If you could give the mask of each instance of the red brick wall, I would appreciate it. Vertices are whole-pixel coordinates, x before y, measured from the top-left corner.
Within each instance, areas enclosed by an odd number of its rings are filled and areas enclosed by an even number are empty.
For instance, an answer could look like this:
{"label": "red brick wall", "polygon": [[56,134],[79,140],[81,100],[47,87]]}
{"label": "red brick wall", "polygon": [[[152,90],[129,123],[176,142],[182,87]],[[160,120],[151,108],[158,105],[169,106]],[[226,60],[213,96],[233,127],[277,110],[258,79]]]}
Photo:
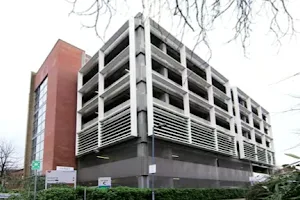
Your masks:
{"label": "red brick wall", "polygon": [[79,69],[81,65],[81,57],[83,52],[70,46],[64,45],[60,52],[58,57],[59,61],[58,73],[57,75],[58,83],[56,100],[57,104],[56,106],[55,135],[55,145],[54,154],[55,154],[53,163],[54,167],[59,166],[69,166],[76,167],[75,154],[75,147],[76,125],[77,96],[77,74]]}
{"label": "red brick wall", "polygon": [[75,140],[76,128],[77,84],[77,73],[81,65],[81,58],[83,51],[59,39],[58,41],[45,61],[37,73],[35,80],[35,88],[37,88],[44,79],[48,76],[48,80],[46,114],[45,135],[44,142],[43,171],[54,169],[58,166],[69,166],[76,167],[75,156]]}

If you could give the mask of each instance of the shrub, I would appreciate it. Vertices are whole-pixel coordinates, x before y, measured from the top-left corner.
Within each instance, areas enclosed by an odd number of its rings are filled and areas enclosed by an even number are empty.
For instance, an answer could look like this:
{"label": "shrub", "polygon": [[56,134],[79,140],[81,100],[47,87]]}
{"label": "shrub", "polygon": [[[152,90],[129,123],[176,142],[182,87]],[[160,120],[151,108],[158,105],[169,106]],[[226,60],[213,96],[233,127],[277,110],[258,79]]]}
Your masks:
{"label": "shrub", "polygon": [[[244,189],[158,189],[155,191],[156,195],[156,200],[208,200],[229,199],[242,198],[245,196],[246,190]],[[151,190],[147,189],[143,189],[123,187],[118,187],[110,189],[86,188],[87,192],[87,199],[90,200],[151,200]],[[83,200],[84,188],[79,186],[76,190],[69,188],[53,188],[39,192],[37,200]]]}
{"label": "shrub", "polygon": [[74,189],[64,188],[49,188],[51,189],[40,191],[38,194],[38,200],[75,200],[76,198],[76,193]]}
{"label": "shrub", "polygon": [[225,189],[219,188],[221,189],[161,189],[157,190],[156,195],[156,199],[159,200],[197,200],[211,200],[226,199],[230,199],[241,198],[245,197],[246,190],[244,189]]}
{"label": "shrub", "polygon": [[257,184],[251,187],[246,195],[247,200],[265,200],[263,199],[270,200],[285,200],[300,199],[300,172],[288,172],[290,173],[281,174],[272,176],[265,182]]}

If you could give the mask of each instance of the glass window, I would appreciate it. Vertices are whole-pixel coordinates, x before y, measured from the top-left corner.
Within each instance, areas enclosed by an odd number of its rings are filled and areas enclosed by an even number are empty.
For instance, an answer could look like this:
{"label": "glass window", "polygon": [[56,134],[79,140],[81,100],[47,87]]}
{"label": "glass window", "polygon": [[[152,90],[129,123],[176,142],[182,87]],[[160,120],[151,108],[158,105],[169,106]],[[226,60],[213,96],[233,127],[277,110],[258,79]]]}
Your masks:
{"label": "glass window", "polygon": [[41,117],[41,120],[44,121],[45,121],[45,114],[46,116],[45,111]]}
{"label": "glass window", "polygon": [[41,141],[41,135],[38,135],[37,138],[37,143],[40,143]]}
{"label": "glass window", "polygon": [[41,151],[37,152],[36,156],[36,160],[40,160],[40,152]]}
{"label": "glass window", "polygon": [[37,151],[38,153],[41,149],[41,146],[39,142],[37,145]]}
{"label": "glass window", "polygon": [[[32,160],[40,160],[42,161],[43,157],[44,141],[45,118],[46,105],[47,95],[47,78],[46,78],[37,89],[35,92],[35,105],[34,110],[35,108],[34,121],[33,128],[32,149]],[[42,166],[42,162],[41,162],[41,166]]]}
{"label": "glass window", "polygon": [[44,141],[41,141],[40,146],[41,144],[41,149],[44,149]]}
{"label": "glass window", "polygon": [[40,123],[38,126],[37,133],[39,133],[42,129],[42,127]]}
{"label": "glass window", "polygon": [[41,134],[41,141],[44,141],[44,131],[42,131]]}
{"label": "glass window", "polygon": [[42,123],[41,124],[42,127],[41,127],[43,131],[45,128],[45,123],[44,122]]}

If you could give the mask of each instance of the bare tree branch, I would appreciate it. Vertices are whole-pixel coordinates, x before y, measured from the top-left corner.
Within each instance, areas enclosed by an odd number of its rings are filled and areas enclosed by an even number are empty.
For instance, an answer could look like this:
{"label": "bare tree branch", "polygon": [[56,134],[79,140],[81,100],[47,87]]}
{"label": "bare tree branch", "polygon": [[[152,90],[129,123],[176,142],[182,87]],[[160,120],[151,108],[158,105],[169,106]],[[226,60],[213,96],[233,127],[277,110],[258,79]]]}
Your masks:
{"label": "bare tree branch", "polygon": [[286,151],[291,150],[296,148],[299,147],[300,147],[300,143],[298,144],[297,144],[287,149],[284,150]]}
{"label": "bare tree branch", "polygon": [[[195,47],[199,46],[202,43],[211,51],[208,40],[209,33],[217,23],[216,21],[226,14],[233,14],[234,18],[232,22],[233,26],[232,33],[232,37],[226,42],[231,42],[236,40],[240,41],[242,47],[246,56],[247,48],[249,45],[253,27],[259,17],[264,17],[269,23],[268,30],[275,36],[275,40],[281,47],[281,41],[283,37],[297,33],[295,29],[295,20],[292,15],[287,4],[288,0],[265,0],[261,1],[245,0],[160,0],[140,0],[141,5],[144,13],[145,9],[149,9],[149,13],[156,13],[153,15],[162,15],[162,8],[171,11],[178,21],[178,30],[182,39],[188,30],[196,34],[196,42]],[[83,27],[94,29],[97,36],[104,42],[104,37],[107,30],[115,13],[119,11],[114,8],[113,2],[123,3],[127,0],[120,1],[112,0],[94,0],[90,5],[85,8],[78,10],[77,5],[85,0],[67,0],[72,6],[71,14],[75,14],[79,16],[92,16],[95,22],[91,25],[83,25]],[[98,29],[100,25],[104,30],[104,36],[100,36]],[[152,12],[154,9],[158,9],[158,12]],[[99,24],[99,18],[101,18],[101,23]],[[102,19],[103,16],[105,20]],[[146,16],[150,17],[154,16]]]}
{"label": "bare tree branch", "polygon": [[290,76],[284,78],[276,82],[269,85],[270,86],[280,83],[292,78],[297,76],[300,75],[300,72],[298,72]]}
{"label": "bare tree branch", "polygon": [[296,95],[289,94],[285,94],[293,98],[300,99],[300,96]]}
{"label": "bare tree branch", "polygon": [[11,169],[16,169],[17,165],[17,159],[15,156],[15,149],[11,142],[4,140],[0,140],[0,174],[1,184],[3,187],[5,183],[5,179]]}

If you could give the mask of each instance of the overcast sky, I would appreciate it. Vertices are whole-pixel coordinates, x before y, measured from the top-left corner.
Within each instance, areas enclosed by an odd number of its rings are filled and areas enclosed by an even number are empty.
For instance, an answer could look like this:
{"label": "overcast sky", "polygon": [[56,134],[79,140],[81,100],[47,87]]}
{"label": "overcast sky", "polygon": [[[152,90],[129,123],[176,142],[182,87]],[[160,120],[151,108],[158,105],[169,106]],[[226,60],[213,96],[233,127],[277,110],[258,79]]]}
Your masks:
{"label": "overcast sky", "polygon": [[[92,56],[102,45],[101,40],[96,37],[94,31],[82,28],[83,19],[68,14],[72,8],[65,0],[16,0],[14,1],[0,1],[0,55],[1,60],[0,87],[1,91],[0,106],[0,137],[10,140],[14,143],[20,156],[24,155],[30,71],[37,71],[58,39],[64,40],[84,50]],[[211,34],[210,41],[213,54],[210,64],[221,73],[230,80],[231,85],[236,85],[271,113],[271,122],[273,127],[277,164],[281,165],[296,161],[284,155],[285,152],[300,154],[300,147],[284,151],[300,143],[300,135],[294,134],[296,130],[300,130],[300,112],[281,114],[277,112],[289,109],[299,103],[300,99],[292,98],[289,94],[300,96],[300,76],[288,80],[277,84],[271,84],[300,71],[299,63],[300,45],[296,39],[285,39],[279,53],[277,48],[272,44],[269,34],[263,29],[268,25],[263,23],[256,26],[252,36],[248,59],[245,58],[240,45],[234,42],[230,44],[225,44],[228,28],[225,27],[224,31],[215,31]],[[139,7],[134,3],[130,14],[124,11],[111,22],[110,27],[106,35],[107,38],[121,26],[130,15],[139,11]],[[207,49],[195,49],[204,58],[207,54]],[[169,28],[170,24],[168,18],[159,22],[165,27]],[[187,44],[193,44],[193,40],[184,39]],[[296,10],[300,5],[294,6]],[[100,20],[105,21],[105,17]]]}

